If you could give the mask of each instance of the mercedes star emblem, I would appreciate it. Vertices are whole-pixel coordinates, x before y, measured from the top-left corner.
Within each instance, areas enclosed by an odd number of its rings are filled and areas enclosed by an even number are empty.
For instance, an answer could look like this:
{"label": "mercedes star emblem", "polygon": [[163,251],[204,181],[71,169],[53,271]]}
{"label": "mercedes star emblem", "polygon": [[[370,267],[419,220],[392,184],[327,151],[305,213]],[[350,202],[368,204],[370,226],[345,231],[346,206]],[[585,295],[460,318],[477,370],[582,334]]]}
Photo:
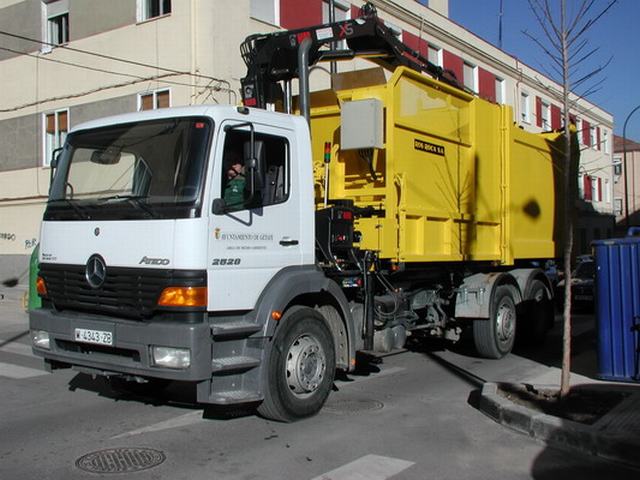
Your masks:
{"label": "mercedes star emblem", "polygon": [[106,265],[104,261],[101,256],[97,255],[92,255],[87,262],[86,267],[85,273],[85,277],[89,285],[93,288],[100,288],[103,284],[105,280],[106,276]]}

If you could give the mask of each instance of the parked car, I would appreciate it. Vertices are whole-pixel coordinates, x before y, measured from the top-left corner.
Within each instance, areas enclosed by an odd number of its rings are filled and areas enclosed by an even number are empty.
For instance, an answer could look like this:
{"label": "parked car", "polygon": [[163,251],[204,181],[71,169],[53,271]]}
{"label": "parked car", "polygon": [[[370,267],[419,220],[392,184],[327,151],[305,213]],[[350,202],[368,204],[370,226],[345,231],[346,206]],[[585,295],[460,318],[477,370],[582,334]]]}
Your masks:
{"label": "parked car", "polygon": [[[595,262],[592,256],[581,256],[572,274],[571,302],[574,309],[593,310],[594,306],[594,302],[595,288],[594,289],[596,267]],[[564,288],[565,282],[564,279],[558,282],[556,289],[556,297],[558,306],[561,307],[564,301]]]}

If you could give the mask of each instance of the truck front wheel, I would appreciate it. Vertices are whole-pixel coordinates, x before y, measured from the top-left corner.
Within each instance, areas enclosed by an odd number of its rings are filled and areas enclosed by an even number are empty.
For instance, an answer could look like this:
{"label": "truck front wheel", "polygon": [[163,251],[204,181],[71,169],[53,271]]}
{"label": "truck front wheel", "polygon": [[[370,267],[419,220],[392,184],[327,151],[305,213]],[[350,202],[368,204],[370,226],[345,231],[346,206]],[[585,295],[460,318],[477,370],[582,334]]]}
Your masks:
{"label": "truck front wheel", "polygon": [[320,313],[310,308],[296,308],[283,318],[273,339],[273,343],[267,363],[266,382],[263,402],[258,408],[258,412],[264,417],[279,421],[289,422],[316,414],[324,405],[332,386],[335,370],[335,351],[331,333]]}
{"label": "truck front wheel", "polygon": [[494,293],[490,307],[490,314],[489,319],[482,319],[474,320],[473,327],[474,342],[477,350],[480,355],[486,358],[497,359],[501,358],[510,353],[513,347],[516,333],[516,307],[511,287],[506,285],[502,285],[497,287]]}

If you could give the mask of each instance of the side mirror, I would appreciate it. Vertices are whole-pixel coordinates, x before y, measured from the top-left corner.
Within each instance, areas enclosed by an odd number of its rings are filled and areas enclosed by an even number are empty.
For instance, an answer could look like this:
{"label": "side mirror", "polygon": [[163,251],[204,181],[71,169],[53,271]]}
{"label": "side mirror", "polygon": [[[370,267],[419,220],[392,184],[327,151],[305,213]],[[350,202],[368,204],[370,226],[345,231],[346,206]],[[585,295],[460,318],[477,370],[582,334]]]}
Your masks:
{"label": "side mirror", "polygon": [[51,156],[50,167],[50,189],[53,182],[55,176],[55,173],[58,167],[59,161],[59,156],[63,149],[63,147],[59,147],[59,148],[54,149]]}
{"label": "side mirror", "polygon": [[227,206],[225,200],[221,198],[217,198],[213,200],[212,211],[214,215],[221,215],[225,214],[227,210]]}

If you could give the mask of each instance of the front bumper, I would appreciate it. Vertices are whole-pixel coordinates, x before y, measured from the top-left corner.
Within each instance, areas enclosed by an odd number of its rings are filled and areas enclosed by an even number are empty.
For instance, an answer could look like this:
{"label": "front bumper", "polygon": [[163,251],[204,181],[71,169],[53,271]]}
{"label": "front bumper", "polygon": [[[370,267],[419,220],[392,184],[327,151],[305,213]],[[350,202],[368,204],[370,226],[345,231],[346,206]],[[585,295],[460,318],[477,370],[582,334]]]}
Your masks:
{"label": "front bumper", "polygon": [[[140,321],[69,311],[56,311],[45,309],[30,310],[30,330],[44,330],[50,334],[50,350],[33,347],[34,354],[45,359],[46,363],[73,367],[77,370],[106,375],[130,375],[184,381],[200,381],[210,379],[212,360],[212,338],[209,324],[205,321],[198,323],[185,323],[162,321]],[[189,349],[191,353],[191,365],[187,368],[178,370],[152,365],[151,347],[155,345]],[[113,346],[105,346],[76,342],[74,334],[76,328],[113,332]]]}

